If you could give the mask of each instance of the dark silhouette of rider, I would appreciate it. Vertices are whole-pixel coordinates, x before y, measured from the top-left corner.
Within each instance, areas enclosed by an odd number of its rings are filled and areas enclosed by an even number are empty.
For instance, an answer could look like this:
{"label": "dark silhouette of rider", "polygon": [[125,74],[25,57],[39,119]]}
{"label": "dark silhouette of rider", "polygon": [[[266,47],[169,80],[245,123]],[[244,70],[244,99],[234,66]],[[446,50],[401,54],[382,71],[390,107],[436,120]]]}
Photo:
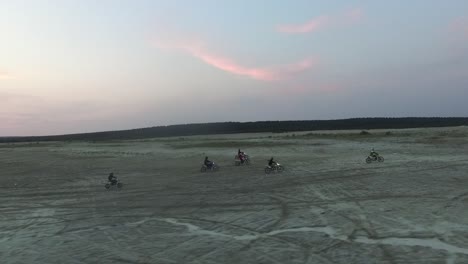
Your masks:
{"label": "dark silhouette of rider", "polygon": [[238,150],[238,157],[242,164],[243,163],[244,163],[245,158],[244,153],[245,152],[242,152],[239,148]]}
{"label": "dark silhouette of rider", "polygon": [[378,155],[377,151],[376,153],[373,147],[370,153],[370,156],[373,157],[377,157]]}
{"label": "dark silhouette of rider", "polygon": [[209,160],[207,156],[206,156],[204,161],[204,165],[208,167],[209,168],[211,168],[213,164],[212,161]]}
{"label": "dark silhouette of rider", "polygon": [[268,161],[268,165],[271,167],[273,167],[277,165],[276,160],[275,162],[273,157],[270,157],[272,158]]}
{"label": "dark silhouette of rider", "polygon": [[115,184],[117,182],[117,178],[118,177],[114,176],[113,172],[111,172],[108,177],[109,182],[111,182],[111,184]]}

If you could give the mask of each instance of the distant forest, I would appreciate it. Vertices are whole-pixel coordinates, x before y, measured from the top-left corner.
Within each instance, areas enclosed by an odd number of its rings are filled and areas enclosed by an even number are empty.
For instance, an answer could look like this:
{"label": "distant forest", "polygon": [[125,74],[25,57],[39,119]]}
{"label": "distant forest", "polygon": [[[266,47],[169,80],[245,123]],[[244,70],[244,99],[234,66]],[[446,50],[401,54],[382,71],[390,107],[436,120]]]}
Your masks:
{"label": "distant forest", "polygon": [[198,135],[270,132],[277,133],[299,131],[330,130],[342,130],[357,129],[361,130],[376,129],[391,129],[414,128],[459,126],[468,126],[468,118],[441,118],[437,117],[421,118],[412,118],[361,118],[334,120],[289,121],[274,121],[240,122],[207,123],[197,124],[186,124],[165,126],[115,131],[75,134],[48,136],[22,137],[0,137],[0,143],[14,142],[55,141],[84,140],[89,141],[121,140],[130,139],[136,139]]}

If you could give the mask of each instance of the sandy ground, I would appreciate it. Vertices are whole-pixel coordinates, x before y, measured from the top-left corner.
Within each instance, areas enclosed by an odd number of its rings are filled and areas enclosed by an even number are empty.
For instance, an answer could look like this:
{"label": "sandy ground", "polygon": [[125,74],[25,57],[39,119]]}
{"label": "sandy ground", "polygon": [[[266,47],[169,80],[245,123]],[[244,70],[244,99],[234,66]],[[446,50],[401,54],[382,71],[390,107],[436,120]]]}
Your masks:
{"label": "sandy ground", "polygon": [[[269,134],[222,135],[97,143],[89,142],[50,142],[14,144],[0,144],[0,263],[276,263],[468,263],[468,127],[449,128],[370,131],[370,136],[358,135],[359,131]],[[271,155],[287,168],[283,173],[265,175],[263,168]],[[202,174],[199,170],[205,154],[221,166],[220,172]],[[252,157],[252,166],[235,167],[233,158],[239,147]],[[114,172],[125,185],[121,190],[104,190],[109,171]],[[372,146],[385,157],[385,163],[366,164],[364,160]]]}

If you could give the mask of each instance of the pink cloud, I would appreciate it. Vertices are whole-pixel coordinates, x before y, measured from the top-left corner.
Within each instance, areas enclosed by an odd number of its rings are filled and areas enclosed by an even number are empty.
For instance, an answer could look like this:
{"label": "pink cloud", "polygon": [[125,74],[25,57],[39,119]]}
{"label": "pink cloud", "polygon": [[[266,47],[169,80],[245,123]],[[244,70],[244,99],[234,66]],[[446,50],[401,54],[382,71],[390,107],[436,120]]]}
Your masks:
{"label": "pink cloud", "polygon": [[360,8],[355,8],[342,13],[344,14],[334,16],[326,15],[319,16],[301,24],[279,25],[276,30],[282,33],[295,34],[301,34],[314,32],[325,28],[330,27],[341,25],[345,25],[358,22],[363,18],[364,14],[363,10]]}
{"label": "pink cloud", "polygon": [[460,38],[468,38],[468,17],[461,17],[454,19],[449,25],[449,30],[455,37]]}
{"label": "pink cloud", "polygon": [[299,33],[307,33],[316,31],[320,29],[321,29],[329,24],[331,20],[328,16],[319,16],[302,24],[288,25],[281,25],[277,27],[277,31],[284,33],[292,33],[290,34]]}
{"label": "pink cloud", "polygon": [[13,79],[13,76],[8,73],[9,72],[4,72],[0,71],[0,80]]}
{"label": "pink cloud", "polygon": [[216,54],[207,50],[198,42],[186,42],[190,44],[170,45],[158,43],[156,45],[161,48],[169,48],[183,50],[194,57],[199,59],[205,63],[223,71],[233,74],[248,77],[252,79],[264,81],[277,81],[290,78],[295,74],[307,70],[317,63],[316,61],[309,58],[303,60],[295,63],[284,65],[268,67],[253,67],[242,65],[234,60],[225,56]]}
{"label": "pink cloud", "polygon": [[364,13],[362,9],[360,8],[355,8],[345,12],[344,19],[345,17],[344,21],[353,23],[362,20],[364,16]]}
{"label": "pink cloud", "polygon": [[303,71],[311,67],[313,63],[311,59],[306,59],[297,63],[290,64],[276,67],[266,67],[262,68],[256,67],[249,67],[238,64],[234,60],[221,56],[215,55],[201,49],[196,49],[190,48],[189,51],[192,55],[198,58],[204,62],[212,66],[227,72],[237,75],[247,76],[253,79],[265,81],[275,81],[289,78],[293,74]]}

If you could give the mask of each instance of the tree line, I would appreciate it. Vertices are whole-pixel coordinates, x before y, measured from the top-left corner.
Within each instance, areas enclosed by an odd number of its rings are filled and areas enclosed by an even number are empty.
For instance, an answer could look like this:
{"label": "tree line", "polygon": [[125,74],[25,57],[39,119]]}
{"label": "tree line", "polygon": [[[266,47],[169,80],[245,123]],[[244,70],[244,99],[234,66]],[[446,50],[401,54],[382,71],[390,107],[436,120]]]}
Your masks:
{"label": "tree line", "polygon": [[468,125],[468,118],[455,118],[427,117],[423,118],[411,117],[406,118],[359,118],[332,120],[313,120],[291,121],[268,121],[246,122],[230,122],[186,124],[163,126],[125,130],[88,133],[47,136],[13,137],[1,137],[0,142],[23,142],[46,141],[65,141],[76,140],[95,141],[116,140],[137,139],[199,135],[271,132],[276,133],[300,131],[329,130],[341,130],[358,129],[362,130],[375,129],[392,129],[417,128],[459,126],[464,126]]}

